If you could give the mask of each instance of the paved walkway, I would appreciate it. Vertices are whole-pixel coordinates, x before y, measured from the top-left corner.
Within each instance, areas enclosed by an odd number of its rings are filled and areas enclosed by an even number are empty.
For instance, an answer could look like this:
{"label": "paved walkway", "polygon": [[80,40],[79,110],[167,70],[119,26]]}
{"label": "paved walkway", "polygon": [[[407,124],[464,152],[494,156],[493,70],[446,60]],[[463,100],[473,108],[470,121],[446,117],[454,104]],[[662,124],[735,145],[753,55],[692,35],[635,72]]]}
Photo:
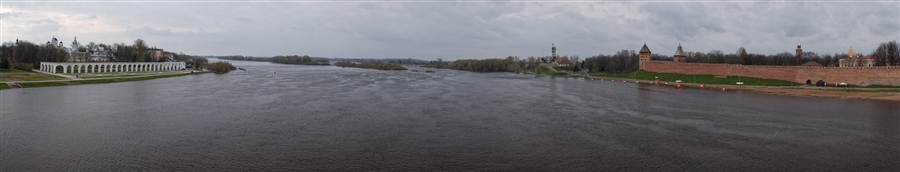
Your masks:
{"label": "paved walkway", "polygon": [[58,76],[67,78],[75,80],[75,79],[79,79],[74,76],[61,74],[56,73],[52,73],[38,70],[34,69],[32,69],[32,72],[36,72],[50,75]]}

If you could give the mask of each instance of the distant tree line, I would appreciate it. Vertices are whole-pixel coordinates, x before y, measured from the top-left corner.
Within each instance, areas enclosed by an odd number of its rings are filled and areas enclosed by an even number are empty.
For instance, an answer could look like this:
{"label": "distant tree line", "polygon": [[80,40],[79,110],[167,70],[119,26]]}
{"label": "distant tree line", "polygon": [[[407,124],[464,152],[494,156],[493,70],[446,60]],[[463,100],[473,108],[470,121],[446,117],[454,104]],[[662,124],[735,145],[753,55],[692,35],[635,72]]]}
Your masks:
{"label": "distant tree line", "polygon": [[264,57],[260,57],[242,56],[237,55],[233,56],[217,56],[221,59],[235,60],[256,61],[260,61],[276,63],[287,64],[312,65],[331,65],[328,59],[324,58],[313,58],[307,55],[301,56],[296,55],[284,56]]}
{"label": "distant tree line", "polygon": [[335,66],[344,67],[366,68],[372,69],[385,70],[408,70],[400,65],[388,63],[371,61],[367,62],[356,63],[347,61],[340,61],[342,62],[338,62],[334,63]]}
{"label": "distant tree line", "polygon": [[[581,64],[576,64],[580,70],[588,70],[588,72],[620,73],[625,73],[635,71],[639,68],[638,64],[639,55],[633,50],[622,50],[613,55],[605,55],[601,54],[594,56],[589,57],[584,60]],[[651,54],[651,60],[671,60],[672,57],[666,57],[659,55],[655,55]]]}
{"label": "distant tree line", "polygon": [[[6,42],[0,45],[0,58],[6,59],[10,67],[25,70],[30,70],[39,67],[40,62],[65,62],[70,61],[71,56],[67,50],[56,45],[44,44],[37,44],[24,40],[18,40],[15,42]],[[152,49],[146,42],[141,39],[136,39],[132,45],[128,45],[124,43],[116,43],[112,45],[97,44],[91,43],[84,47],[78,47],[75,51],[93,53],[93,49],[103,46],[110,48],[107,52],[110,56],[106,60],[113,62],[154,62],[153,57],[149,50]],[[173,55],[174,61],[187,61],[183,59],[191,59],[194,57],[181,54],[177,55]]]}
{"label": "distant tree line", "polygon": [[60,48],[56,45],[42,44],[35,44],[24,40],[20,40],[16,42],[7,42],[0,45],[0,57],[5,58],[10,67],[25,70],[30,70],[39,67],[41,61],[50,62],[63,62],[68,61],[69,56],[65,49]]}
{"label": "distant tree line", "polygon": [[[732,64],[755,65],[772,65],[791,66],[800,65],[812,61],[816,62],[824,66],[834,67],[839,66],[839,60],[849,56],[847,53],[819,54],[812,52],[801,52],[801,58],[797,58],[796,53],[788,52],[784,52],[772,55],[768,55],[752,53],[748,53],[745,48],[741,47],[734,53],[730,54],[726,54],[718,50],[713,50],[707,53],[699,52],[685,52],[687,62],[696,63],[719,63]],[[878,48],[869,54],[875,59],[875,66],[900,66],[900,50],[896,41],[881,43]],[[853,56],[866,56],[861,53],[857,53]]]}

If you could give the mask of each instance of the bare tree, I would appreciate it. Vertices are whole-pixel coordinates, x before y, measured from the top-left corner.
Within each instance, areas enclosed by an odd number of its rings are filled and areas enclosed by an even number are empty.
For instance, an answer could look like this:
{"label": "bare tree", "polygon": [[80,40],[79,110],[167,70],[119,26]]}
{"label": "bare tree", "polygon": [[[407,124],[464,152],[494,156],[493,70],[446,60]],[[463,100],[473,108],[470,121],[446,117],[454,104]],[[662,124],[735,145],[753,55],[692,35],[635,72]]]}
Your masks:
{"label": "bare tree", "polygon": [[896,41],[889,41],[891,42],[881,43],[877,49],[873,51],[872,55],[874,56],[875,60],[876,66],[900,66],[900,53],[900,49]]}

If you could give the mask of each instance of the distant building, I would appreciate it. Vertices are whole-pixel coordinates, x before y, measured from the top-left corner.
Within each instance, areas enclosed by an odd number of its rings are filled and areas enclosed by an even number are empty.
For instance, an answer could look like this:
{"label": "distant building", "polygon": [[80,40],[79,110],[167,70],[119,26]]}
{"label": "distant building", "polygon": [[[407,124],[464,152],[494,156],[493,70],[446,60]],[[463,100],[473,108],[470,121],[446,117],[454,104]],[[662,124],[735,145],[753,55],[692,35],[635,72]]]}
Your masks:
{"label": "distant building", "polygon": [[839,66],[842,67],[871,67],[875,65],[875,60],[873,56],[867,56],[861,57],[855,54],[855,53],[851,47],[849,51],[848,52],[848,57],[840,59],[839,62]]}
{"label": "distant building", "polygon": [[569,66],[570,65],[569,62],[565,62],[561,61],[562,62],[557,62],[557,65],[560,66]]}
{"label": "distant building", "polygon": [[162,50],[164,49],[152,48],[150,50],[149,48],[149,53],[153,61],[156,62],[172,61],[172,53],[169,53]]}

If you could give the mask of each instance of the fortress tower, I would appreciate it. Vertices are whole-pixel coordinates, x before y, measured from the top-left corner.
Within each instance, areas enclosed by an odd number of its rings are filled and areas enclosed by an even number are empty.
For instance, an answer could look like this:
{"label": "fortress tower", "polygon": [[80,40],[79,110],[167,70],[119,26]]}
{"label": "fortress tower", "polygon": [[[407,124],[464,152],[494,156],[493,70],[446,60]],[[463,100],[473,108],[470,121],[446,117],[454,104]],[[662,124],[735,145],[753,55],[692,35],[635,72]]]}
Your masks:
{"label": "fortress tower", "polygon": [[649,62],[650,60],[651,52],[647,46],[645,43],[639,52],[639,70],[644,70],[645,62]]}
{"label": "fortress tower", "polygon": [[679,44],[673,58],[673,62],[686,62],[686,56],[683,51],[681,46],[680,43]]}

